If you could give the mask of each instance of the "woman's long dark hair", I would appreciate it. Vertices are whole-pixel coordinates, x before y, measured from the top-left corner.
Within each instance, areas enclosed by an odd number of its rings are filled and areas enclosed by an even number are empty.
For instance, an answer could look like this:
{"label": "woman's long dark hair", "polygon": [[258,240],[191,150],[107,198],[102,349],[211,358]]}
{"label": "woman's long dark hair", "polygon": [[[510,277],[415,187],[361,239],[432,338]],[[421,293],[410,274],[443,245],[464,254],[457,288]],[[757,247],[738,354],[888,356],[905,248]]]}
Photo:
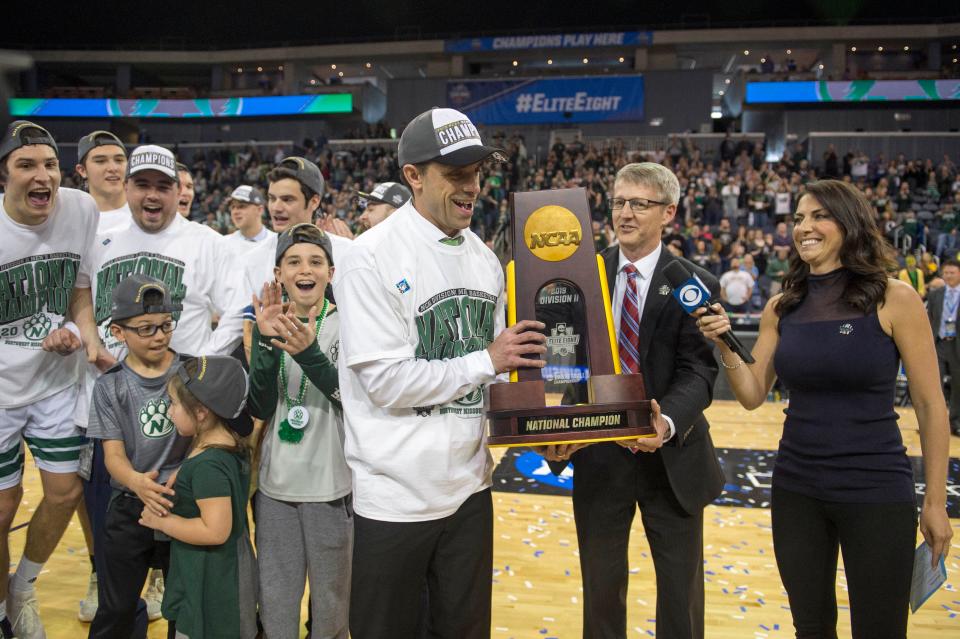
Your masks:
{"label": "woman's long dark hair", "polygon": [[[810,195],[836,220],[843,238],[839,256],[842,265],[850,275],[843,296],[845,302],[866,314],[872,312],[882,304],[885,296],[888,274],[895,264],[893,250],[886,242],[880,232],[871,206],[862,193],[856,188],[838,180],[826,179],[808,183],[801,198]],[[791,256],[789,269],[783,280],[783,294],[776,307],[777,314],[782,317],[798,306],[807,295],[809,267],[795,250]]]}

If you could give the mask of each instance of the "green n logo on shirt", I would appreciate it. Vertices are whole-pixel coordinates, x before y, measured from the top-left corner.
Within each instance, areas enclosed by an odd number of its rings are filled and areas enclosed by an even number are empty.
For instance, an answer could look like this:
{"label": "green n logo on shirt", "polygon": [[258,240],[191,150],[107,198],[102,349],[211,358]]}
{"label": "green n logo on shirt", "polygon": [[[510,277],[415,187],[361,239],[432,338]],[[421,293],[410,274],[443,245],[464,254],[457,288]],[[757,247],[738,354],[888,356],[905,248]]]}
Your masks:
{"label": "green n logo on shirt", "polygon": [[138,416],[142,433],[146,438],[160,438],[165,437],[174,431],[174,425],[171,419],[167,416],[168,408],[168,403],[164,398],[158,399],[151,399],[140,409]]}
{"label": "green n logo on shirt", "polygon": [[24,336],[28,339],[35,341],[41,341],[48,335],[52,326],[52,322],[46,314],[39,313],[24,322],[23,326],[24,332]]}

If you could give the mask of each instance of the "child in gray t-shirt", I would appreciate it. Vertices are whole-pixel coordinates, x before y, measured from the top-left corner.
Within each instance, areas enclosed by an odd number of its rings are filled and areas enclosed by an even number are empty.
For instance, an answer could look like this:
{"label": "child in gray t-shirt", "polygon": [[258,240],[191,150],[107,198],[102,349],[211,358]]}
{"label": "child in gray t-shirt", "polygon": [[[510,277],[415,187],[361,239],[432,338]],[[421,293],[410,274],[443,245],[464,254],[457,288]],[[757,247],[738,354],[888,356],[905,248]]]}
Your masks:
{"label": "child in gray t-shirt", "polygon": [[179,435],[168,413],[170,400],[166,387],[167,380],[176,372],[181,356],[168,348],[176,322],[173,317],[180,307],[172,303],[167,287],[159,280],[137,273],[126,278],[114,290],[110,330],[114,337],[126,343],[128,352],[123,360],[98,378],[94,387],[88,430],[88,437],[103,440],[104,458],[113,490],[97,555],[101,560],[98,573],[98,608],[90,632],[91,638],[128,637],[133,632],[138,600],[153,558],[158,557],[165,575],[169,564],[169,540],[137,523],[145,507],[165,517],[175,499],[172,481],[190,446],[190,439]]}

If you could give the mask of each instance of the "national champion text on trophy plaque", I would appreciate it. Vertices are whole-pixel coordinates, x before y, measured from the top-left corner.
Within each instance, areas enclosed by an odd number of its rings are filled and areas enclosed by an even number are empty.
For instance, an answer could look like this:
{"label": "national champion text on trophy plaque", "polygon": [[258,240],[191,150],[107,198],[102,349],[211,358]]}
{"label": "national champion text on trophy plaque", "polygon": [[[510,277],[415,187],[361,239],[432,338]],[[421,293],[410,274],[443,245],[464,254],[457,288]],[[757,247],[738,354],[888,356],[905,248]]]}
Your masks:
{"label": "national champion text on trophy plaque", "polygon": [[511,325],[522,319],[537,319],[546,325],[547,348],[545,368],[522,368],[511,374],[511,382],[491,384],[485,393],[490,446],[543,445],[553,443],[590,442],[656,436],[649,419],[650,408],[641,374],[621,374],[604,265],[594,248],[591,223],[585,190],[579,188],[515,193],[511,195],[514,259],[507,266],[508,321]]}

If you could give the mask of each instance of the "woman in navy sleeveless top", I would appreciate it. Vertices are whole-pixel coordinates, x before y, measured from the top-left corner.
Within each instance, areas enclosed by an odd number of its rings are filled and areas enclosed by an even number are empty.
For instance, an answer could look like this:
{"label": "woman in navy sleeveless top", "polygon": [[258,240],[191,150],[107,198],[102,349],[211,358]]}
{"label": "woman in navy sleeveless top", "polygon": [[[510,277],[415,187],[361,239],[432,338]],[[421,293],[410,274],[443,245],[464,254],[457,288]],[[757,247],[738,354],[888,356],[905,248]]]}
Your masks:
{"label": "woman in navy sleeveless top", "polygon": [[904,363],[920,428],[926,486],[919,527],[935,558],[947,553],[952,532],[945,508],[949,431],[932,334],[920,297],[907,284],[886,277],[892,255],[877,228],[870,205],[858,190],[834,179],[809,183],[796,208],[793,236],[795,248],[781,294],[772,298],[763,312],[759,336],[752,353],[757,362],[746,366],[718,337],[731,328],[727,316],[700,315],[702,334],[716,343],[736,397],[747,410],[761,405],[777,376],[791,392],[773,476],[772,517],[774,546],[779,571],[788,595],[797,638],[836,639],[836,575],[838,551],[842,551],[849,592],[852,630],[854,639],[905,639],[917,520],[914,480],[894,411],[895,382],[900,360]]}

